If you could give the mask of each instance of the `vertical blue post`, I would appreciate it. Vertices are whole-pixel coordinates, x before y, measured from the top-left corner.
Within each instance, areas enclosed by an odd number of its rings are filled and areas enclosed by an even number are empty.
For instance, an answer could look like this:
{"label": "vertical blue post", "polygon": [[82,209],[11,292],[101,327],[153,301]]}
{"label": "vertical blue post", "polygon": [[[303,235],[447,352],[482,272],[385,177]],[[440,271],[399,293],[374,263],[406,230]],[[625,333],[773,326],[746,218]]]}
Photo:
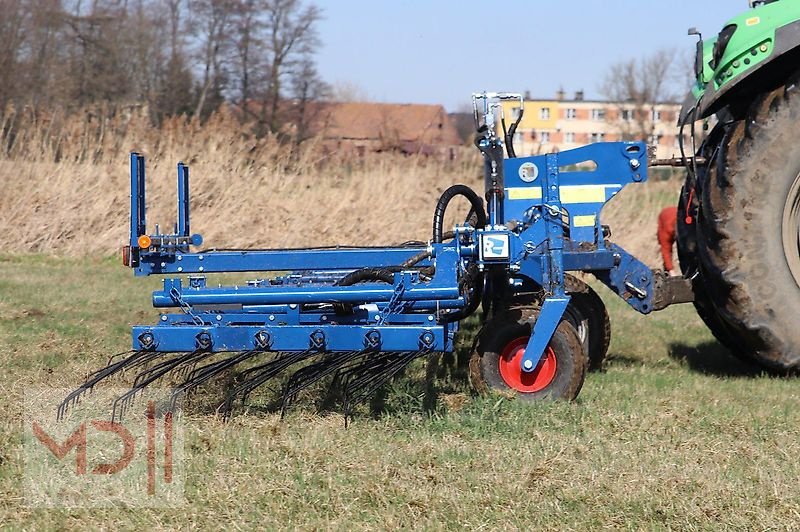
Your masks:
{"label": "vertical blue post", "polygon": [[564,279],[563,260],[564,230],[562,222],[562,204],[560,198],[560,187],[558,154],[546,154],[546,173],[542,181],[545,188],[542,195],[545,202],[545,210],[544,214],[546,220],[548,248],[547,261],[548,265],[545,277],[546,284],[545,288],[554,296],[564,296]]}
{"label": "vertical blue post", "polygon": [[563,261],[564,229],[562,222],[562,206],[560,195],[559,163],[557,154],[546,154],[546,172],[542,179],[544,210],[547,232],[547,241],[546,266],[543,272],[543,284],[546,291],[546,296],[533,329],[520,364],[523,372],[533,372],[538,365],[570,301],[570,296],[565,293]]}
{"label": "vertical blue post", "polygon": [[144,157],[137,153],[133,152],[130,157],[131,167],[131,212],[130,235],[130,244],[131,248],[138,248],[138,237],[146,232],[145,205],[145,164]]}
{"label": "vertical blue post", "polygon": [[177,235],[187,237],[190,235],[189,214],[189,167],[182,163],[178,164],[178,196],[177,211],[178,216]]}

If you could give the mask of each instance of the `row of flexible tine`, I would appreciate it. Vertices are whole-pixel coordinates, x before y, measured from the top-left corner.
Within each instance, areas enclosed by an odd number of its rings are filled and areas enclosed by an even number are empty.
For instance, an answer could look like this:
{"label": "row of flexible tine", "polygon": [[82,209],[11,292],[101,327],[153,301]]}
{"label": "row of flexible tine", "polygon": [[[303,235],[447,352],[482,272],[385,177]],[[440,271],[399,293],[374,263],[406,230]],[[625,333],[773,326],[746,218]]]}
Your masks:
{"label": "row of flexible tine", "polygon": [[[86,381],[78,388],[72,392],[62,401],[57,410],[57,419],[62,420],[71,406],[77,404],[83,394],[91,391],[101,381],[121,372],[138,366],[146,364],[165,354],[153,351],[135,351],[131,350],[113,355],[109,359],[108,364],[104,367],[89,374]],[[121,357],[123,357],[119,360],[115,360]]]}
{"label": "row of flexible tine", "polygon": [[[244,403],[253,391],[291,366],[307,358],[323,355],[321,359],[296,371],[287,381],[282,398],[282,417],[300,392],[329,375],[335,375],[331,388],[341,386],[343,390],[345,418],[349,418],[353,408],[371,395],[382,385],[413,360],[430,351],[426,349],[408,352],[381,352],[379,339],[367,337],[366,348],[358,351],[325,353],[323,345],[314,345],[305,351],[277,353],[267,362],[248,368],[240,374],[241,381],[227,396],[222,406],[225,416],[229,415],[237,398]],[[174,353],[147,351],[129,351],[112,356],[107,366],[90,374],[82,386],[68,395],[58,408],[57,417],[62,420],[70,405],[77,403],[83,393],[91,390],[101,381],[123,371],[145,366],[136,376],[132,388],[113,402],[112,421],[120,419],[135,398],[144,388],[168,374],[177,372],[185,378],[172,392],[171,407],[175,408],[178,398],[206,382],[215,376],[266,351],[254,350],[240,352],[221,360],[210,362],[198,367],[199,363],[216,354],[206,347],[153,363],[160,358]]]}

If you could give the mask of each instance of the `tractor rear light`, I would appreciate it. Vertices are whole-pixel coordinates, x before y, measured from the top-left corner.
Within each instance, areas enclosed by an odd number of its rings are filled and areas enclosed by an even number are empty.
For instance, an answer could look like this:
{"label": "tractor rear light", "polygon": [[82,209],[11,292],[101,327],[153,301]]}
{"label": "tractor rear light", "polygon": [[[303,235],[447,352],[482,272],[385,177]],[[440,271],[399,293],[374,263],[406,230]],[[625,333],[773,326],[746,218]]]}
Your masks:
{"label": "tractor rear light", "polygon": [[147,235],[142,235],[138,237],[137,241],[139,248],[144,249],[149,249],[151,246],[152,242],[151,238]]}
{"label": "tractor rear light", "polygon": [[127,245],[122,247],[122,262],[124,266],[129,267],[130,267],[131,246]]}

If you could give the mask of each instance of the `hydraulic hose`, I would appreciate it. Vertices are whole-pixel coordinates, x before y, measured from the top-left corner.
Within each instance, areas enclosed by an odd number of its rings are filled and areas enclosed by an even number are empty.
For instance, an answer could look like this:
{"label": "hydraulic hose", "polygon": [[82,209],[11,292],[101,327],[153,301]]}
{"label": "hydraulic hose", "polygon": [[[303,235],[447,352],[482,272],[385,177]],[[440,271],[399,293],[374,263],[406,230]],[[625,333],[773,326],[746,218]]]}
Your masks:
{"label": "hydraulic hose", "polygon": [[433,223],[433,233],[432,237],[433,243],[441,243],[443,240],[443,232],[444,214],[449,203],[455,196],[463,196],[469,201],[477,219],[477,227],[485,227],[487,220],[486,212],[483,204],[483,200],[470,188],[462,184],[458,184],[450,187],[444,191],[438,201],[434,212]]}
{"label": "hydraulic hose", "polygon": [[362,269],[356,270],[344,276],[335,283],[336,286],[351,286],[363,281],[376,281],[391,284],[394,282],[394,275],[390,268],[363,268]]}
{"label": "hydraulic hose", "polygon": [[[335,286],[351,286],[364,281],[375,281],[390,284],[394,283],[394,275],[390,268],[363,268],[354,271],[344,276],[335,283]],[[354,306],[352,303],[334,303],[333,306],[337,314],[342,315],[352,314]]]}
{"label": "hydraulic hose", "polygon": [[[460,184],[449,187],[441,196],[436,206],[433,222],[433,243],[441,243],[447,237],[451,238],[455,235],[448,233],[443,233],[444,214],[450,201],[457,196],[463,196],[470,202],[471,206],[469,219],[474,213],[476,227],[484,227],[488,221],[482,199],[469,187]],[[400,265],[380,268],[363,268],[352,272],[341,278],[335,285],[340,286],[349,286],[366,281],[375,281],[390,284],[394,282],[394,273],[413,267],[431,256],[428,251],[423,251],[409,258]],[[446,322],[450,322],[460,320],[474,313],[480,305],[483,288],[483,275],[474,265],[469,267],[459,282],[459,288],[467,300],[466,307],[456,312],[446,314],[444,318]],[[335,304],[337,312],[352,312],[352,306]],[[425,268],[419,271],[424,276],[433,275],[433,268]]]}
{"label": "hydraulic hose", "polygon": [[[443,321],[447,323],[461,320],[471,315],[477,310],[481,303],[483,292],[484,278],[484,274],[478,270],[477,265],[471,265],[467,270],[459,283],[459,288],[465,295],[467,302],[464,308],[454,312],[444,314]],[[471,288],[473,293],[468,293]]]}
{"label": "hydraulic hose", "polygon": [[[442,231],[445,211],[450,201],[455,197],[460,195],[466,198],[471,204],[471,212],[474,213],[476,227],[486,227],[487,217],[482,199],[470,188],[461,184],[457,184],[450,187],[444,191],[437,203],[433,219],[433,243],[442,243],[444,235]],[[467,300],[466,306],[461,310],[444,315],[444,322],[451,322],[463,319],[475,312],[481,303],[484,279],[483,273],[477,270],[477,266],[471,265],[459,281],[459,287]]]}

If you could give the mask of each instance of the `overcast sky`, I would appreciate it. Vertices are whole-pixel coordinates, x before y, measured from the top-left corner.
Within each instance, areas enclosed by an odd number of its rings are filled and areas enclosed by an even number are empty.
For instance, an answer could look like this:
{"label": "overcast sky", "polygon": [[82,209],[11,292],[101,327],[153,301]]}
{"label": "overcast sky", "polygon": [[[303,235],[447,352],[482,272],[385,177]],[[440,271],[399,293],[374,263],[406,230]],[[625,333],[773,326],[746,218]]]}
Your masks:
{"label": "overcast sky", "polygon": [[318,55],[319,68],[324,79],[333,84],[356,86],[369,100],[400,103],[442,103],[452,112],[468,103],[471,92],[481,90],[531,91],[534,96],[552,97],[561,85],[569,93],[584,88],[587,98],[600,97],[600,85],[609,64],[669,47],[690,55],[695,39],[686,35],[689,26],[696,26],[706,37],[716,34],[727,20],[748,8],[746,0],[598,0],[548,1],[520,0],[494,1],[460,0],[316,0],[324,12],[324,20],[318,25],[323,46]]}

